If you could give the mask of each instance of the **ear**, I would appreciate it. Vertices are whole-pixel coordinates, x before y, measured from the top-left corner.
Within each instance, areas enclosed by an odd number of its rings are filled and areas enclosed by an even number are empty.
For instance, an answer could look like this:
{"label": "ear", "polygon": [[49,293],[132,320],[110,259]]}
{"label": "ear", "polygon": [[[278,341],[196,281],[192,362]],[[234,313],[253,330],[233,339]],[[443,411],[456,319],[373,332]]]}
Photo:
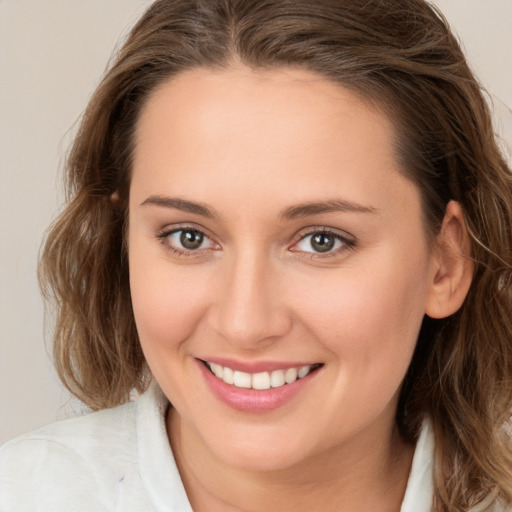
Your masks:
{"label": "ear", "polygon": [[461,307],[468,292],[472,279],[474,266],[471,257],[471,247],[467,230],[465,224],[462,209],[459,203],[455,201],[450,201],[447,206],[441,229],[435,240],[432,258],[432,269],[430,287],[427,297],[425,313],[430,317],[439,319],[447,317],[454,313]]}
{"label": "ear", "polygon": [[113,191],[111,195],[110,193],[110,201],[112,204],[112,206],[119,207],[119,192],[116,190],[114,193]]}

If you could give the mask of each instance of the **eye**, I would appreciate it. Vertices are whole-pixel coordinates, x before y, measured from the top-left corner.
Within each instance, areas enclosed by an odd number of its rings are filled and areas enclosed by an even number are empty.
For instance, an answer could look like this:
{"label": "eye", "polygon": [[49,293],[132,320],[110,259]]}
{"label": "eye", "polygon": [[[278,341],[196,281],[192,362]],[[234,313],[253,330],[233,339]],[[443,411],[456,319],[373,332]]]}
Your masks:
{"label": "eye", "polygon": [[302,252],[315,254],[335,254],[349,248],[354,247],[354,242],[345,237],[340,234],[324,229],[304,235],[291,249],[294,252]]}
{"label": "eye", "polygon": [[200,251],[205,249],[216,248],[217,244],[201,231],[194,228],[181,228],[165,232],[159,235],[159,237],[166,248],[184,254],[188,254],[189,252]]}

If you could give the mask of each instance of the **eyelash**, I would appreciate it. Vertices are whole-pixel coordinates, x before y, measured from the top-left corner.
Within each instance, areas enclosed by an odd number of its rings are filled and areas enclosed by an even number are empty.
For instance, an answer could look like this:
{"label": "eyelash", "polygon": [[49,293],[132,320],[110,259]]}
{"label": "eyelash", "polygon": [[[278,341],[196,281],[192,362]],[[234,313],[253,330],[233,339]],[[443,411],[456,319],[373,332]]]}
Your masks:
{"label": "eyelash", "polygon": [[202,230],[192,226],[188,226],[180,226],[169,230],[169,229],[163,231],[157,234],[157,237],[164,248],[169,251],[178,256],[197,256],[203,253],[207,249],[188,250],[184,248],[179,248],[169,243],[169,237],[174,234],[182,232],[191,232],[196,233],[203,236],[206,240],[212,240],[209,236],[202,231]]}
{"label": "eyelash", "polygon": [[347,235],[343,235],[327,227],[322,227],[318,228],[310,228],[306,231],[299,233],[297,242],[294,243],[292,247],[296,246],[300,243],[304,241],[309,237],[313,237],[317,235],[325,235],[334,238],[334,240],[341,243],[341,247],[334,250],[329,250],[323,253],[314,251],[291,251],[294,252],[301,252],[308,255],[311,258],[325,258],[338,256],[340,254],[355,248],[356,244],[355,240]]}
{"label": "eyelash", "polygon": [[[343,245],[335,250],[329,250],[325,252],[305,251],[291,250],[291,252],[300,253],[307,255],[311,258],[323,258],[332,257],[353,249],[356,245],[356,241],[327,227],[320,228],[308,228],[308,230],[298,234],[297,239],[291,247],[293,247],[304,241],[309,237],[313,237],[316,235],[325,235],[334,239]],[[169,243],[169,237],[174,234],[182,232],[193,232],[201,235],[215,244],[211,238],[200,229],[192,226],[181,226],[170,230],[165,230],[157,234],[157,237],[164,248],[179,256],[198,256],[205,253],[203,252],[209,249],[201,249],[189,250],[177,247]]]}

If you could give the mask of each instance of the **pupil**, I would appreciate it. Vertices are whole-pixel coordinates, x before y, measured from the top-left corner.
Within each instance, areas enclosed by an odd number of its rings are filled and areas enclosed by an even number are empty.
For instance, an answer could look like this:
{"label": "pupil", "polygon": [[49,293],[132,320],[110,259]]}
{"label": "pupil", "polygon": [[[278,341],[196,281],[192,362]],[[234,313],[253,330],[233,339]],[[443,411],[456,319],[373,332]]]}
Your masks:
{"label": "pupil", "polygon": [[333,248],[335,242],[333,237],[327,234],[317,234],[312,237],[311,244],[314,249],[318,252],[327,252]]}
{"label": "pupil", "polygon": [[203,241],[203,235],[196,231],[192,231],[183,231],[180,237],[180,241],[183,247],[191,250],[199,248]]}

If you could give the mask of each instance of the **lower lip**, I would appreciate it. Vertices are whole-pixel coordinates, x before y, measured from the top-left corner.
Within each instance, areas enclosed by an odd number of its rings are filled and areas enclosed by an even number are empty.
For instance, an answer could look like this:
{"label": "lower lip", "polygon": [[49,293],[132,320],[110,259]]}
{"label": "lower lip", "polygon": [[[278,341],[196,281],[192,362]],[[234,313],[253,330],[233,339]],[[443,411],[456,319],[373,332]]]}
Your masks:
{"label": "lower lip", "polygon": [[233,409],[244,412],[257,413],[262,413],[271,411],[280,408],[292,400],[304,387],[308,385],[315,376],[320,370],[318,369],[304,377],[293,382],[276,388],[271,388],[267,390],[257,390],[237,387],[226,383],[212,374],[202,361],[197,360],[198,366],[206,382],[216,397]]}

